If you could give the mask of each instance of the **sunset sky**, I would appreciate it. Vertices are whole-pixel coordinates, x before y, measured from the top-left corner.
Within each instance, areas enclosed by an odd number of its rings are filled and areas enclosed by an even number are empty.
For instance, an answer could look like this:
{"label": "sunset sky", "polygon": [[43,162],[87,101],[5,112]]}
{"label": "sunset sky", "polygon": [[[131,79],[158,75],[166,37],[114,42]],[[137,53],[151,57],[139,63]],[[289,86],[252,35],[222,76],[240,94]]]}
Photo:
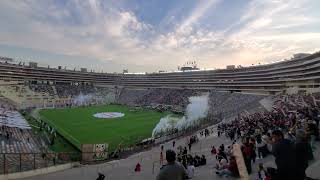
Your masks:
{"label": "sunset sky", "polygon": [[311,53],[320,50],[320,0],[0,0],[0,56],[6,56],[25,61],[35,61],[43,65],[55,66],[59,65],[66,66],[70,69],[84,67],[98,71],[111,72],[120,72],[125,68],[132,72],[151,72],[161,70],[175,70],[187,61],[196,61],[201,68],[222,68],[229,64],[240,65],[245,65],[274,62],[286,58],[290,58],[293,54],[303,52]]}

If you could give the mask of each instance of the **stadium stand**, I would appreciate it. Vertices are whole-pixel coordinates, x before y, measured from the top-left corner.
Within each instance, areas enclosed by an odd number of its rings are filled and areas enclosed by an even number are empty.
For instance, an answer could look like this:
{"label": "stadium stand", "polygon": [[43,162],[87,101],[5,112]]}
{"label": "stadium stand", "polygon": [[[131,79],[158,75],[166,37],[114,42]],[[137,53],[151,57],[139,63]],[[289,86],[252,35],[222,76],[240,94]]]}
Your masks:
{"label": "stadium stand", "polygon": [[[5,173],[16,172],[17,167],[21,164],[21,170],[28,170],[33,168],[33,165],[29,163],[21,163],[21,161],[28,161],[33,162],[34,160],[38,162],[38,165],[44,162],[42,158],[35,158],[32,153],[40,153],[42,148],[46,147],[42,139],[34,135],[29,124],[25,119],[19,112],[15,110],[15,107],[7,102],[1,101],[0,116],[0,151],[1,155],[0,162],[0,172]],[[41,168],[46,166],[38,166]],[[24,153],[23,157],[21,153]]]}
{"label": "stadium stand", "polygon": [[[312,159],[309,150],[308,159],[299,159],[295,154],[291,154],[291,159],[301,160],[296,166],[286,171],[303,173],[305,169],[299,165],[304,164],[310,165],[306,172],[307,176],[314,178],[320,177],[316,170],[319,166],[319,145],[317,141],[319,137],[320,75],[320,52],[301,58],[297,58],[272,64],[238,68],[203,71],[189,71],[164,73],[130,74],[118,74],[86,72],[39,67],[32,67],[11,63],[0,63],[0,100],[7,103],[0,107],[1,143],[0,154],[8,154],[6,158],[0,157],[0,173],[8,173],[39,168],[56,164],[52,161],[45,163],[49,159],[62,159],[48,151],[43,158],[42,153],[47,150],[48,143],[33,133],[29,125],[17,110],[39,108],[59,108],[75,106],[115,103],[146,108],[170,107],[170,111],[177,111],[183,113],[189,103],[189,97],[199,95],[205,92],[209,93],[209,109],[207,118],[211,125],[216,124],[196,132],[175,132],[166,138],[161,145],[152,143],[143,145],[144,152],[137,153],[125,159],[109,162],[99,165],[86,166],[44,176],[48,179],[67,178],[74,179],[94,179],[98,172],[105,174],[108,179],[127,179],[130,175],[130,179],[155,179],[165,161],[163,156],[164,150],[172,149],[178,153],[178,159],[188,170],[188,166],[202,165],[195,168],[194,179],[208,179],[235,174],[234,164],[228,162],[234,160],[232,149],[234,143],[240,144],[246,168],[252,179],[262,174],[271,176],[271,172],[266,173],[266,167],[282,167],[270,153],[274,145],[283,141],[280,137],[277,142],[271,143],[273,137],[283,133],[289,144],[296,146],[311,149]],[[119,148],[112,154],[118,157],[125,154],[124,149]],[[139,171],[133,171],[138,162],[141,166]],[[31,179],[44,179],[43,175]],[[47,123],[45,127],[54,132]],[[24,164],[20,161],[33,162]],[[275,155],[276,159],[284,157]],[[162,150],[162,161],[159,155]]]}
{"label": "stadium stand", "polygon": [[172,88],[195,89],[213,89],[233,91],[250,92],[263,92],[267,94],[281,92],[284,90],[291,89],[291,91],[304,90],[312,91],[312,89],[319,87],[319,57],[320,53],[315,53],[306,57],[293,59],[272,64],[238,68],[232,69],[225,69],[205,71],[192,71],[165,73],[135,74],[115,74],[103,73],[85,72],[69,70],[64,70],[51,68],[23,66],[12,63],[0,63],[0,78],[7,81],[15,81],[19,80],[26,81],[30,81],[50,82],[60,84],[71,84],[77,82],[81,84],[96,84],[108,86],[119,86],[134,88]]}
{"label": "stadium stand", "polygon": [[57,92],[58,96],[61,97],[75,97],[81,94],[85,95],[89,94],[94,93],[94,89],[93,86],[85,85],[79,85],[61,84],[57,84],[55,85]]}
{"label": "stadium stand", "polygon": [[150,89],[147,94],[146,94],[142,97],[136,100],[136,104],[140,104],[144,106],[150,105],[155,104],[153,105],[160,104],[176,106],[177,106],[183,109],[187,108],[186,107],[189,103],[188,99],[189,97],[198,95],[201,93],[198,91],[193,90],[173,89]]}
{"label": "stadium stand", "polygon": [[22,129],[31,129],[29,125],[26,121],[21,115],[19,112],[12,110],[8,110],[4,108],[0,108],[0,124],[1,126],[12,127],[16,127]]}
{"label": "stadium stand", "polygon": [[[223,122],[217,126],[209,127],[203,130],[197,132],[193,135],[180,138],[171,141],[155,147],[150,150],[128,157],[128,158],[103,164],[72,169],[66,171],[45,175],[46,179],[52,180],[61,177],[73,179],[92,179],[98,176],[98,172],[103,174],[109,179],[126,179],[129,175],[131,179],[155,179],[160,170],[161,164],[166,164],[165,157],[162,163],[160,153],[168,149],[172,149],[176,151],[178,156],[177,160],[184,164],[189,161],[195,167],[192,179],[234,179],[231,172],[224,169],[231,167],[226,165],[232,162],[232,146],[234,140],[241,145],[246,163],[250,162],[250,167],[247,167],[250,173],[250,179],[264,178],[267,174],[267,167],[271,167],[276,168],[277,164],[274,157],[270,154],[269,149],[271,146],[271,131],[280,128],[285,135],[285,138],[290,140],[296,147],[301,141],[300,136],[297,132],[301,132],[300,126],[307,125],[305,133],[309,136],[314,136],[310,131],[310,126],[318,120],[319,111],[313,108],[314,101],[309,102],[307,111],[301,103],[310,96],[298,95],[291,95],[289,99],[287,95],[279,95],[274,97],[276,100],[274,106],[274,110],[248,114],[235,118],[233,121]],[[320,148],[319,144],[315,142],[313,152],[313,160],[310,160],[306,174],[310,179],[320,177],[318,170],[319,166]],[[291,116],[292,110],[299,111],[299,116]],[[305,117],[314,118],[315,122],[304,121]],[[189,145],[196,135],[198,140],[193,142],[189,149]],[[40,179],[45,176],[36,176],[28,179]],[[202,165],[196,163],[202,162],[202,154],[206,159]],[[247,152],[246,148],[252,148],[253,146],[256,150]],[[135,171],[136,164],[139,163],[139,171]],[[295,175],[296,171],[290,171],[290,175]],[[289,116],[288,120],[283,121],[283,117]],[[230,162],[222,160],[226,157]],[[237,135],[237,129],[242,130]],[[248,153],[255,152],[256,156]],[[275,157],[280,158],[286,154]],[[260,145],[262,141],[266,144]],[[260,154],[261,149],[265,150]],[[206,134],[206,129],[210,131]],[[297,162],[297,166],[302,165]],[[319,100],[315,98],[316,103]],[[261,142],[258,138],[262,138]],[[250,141],[246,142],[247,138]],[[297,158],[294,155],[293,159]]]}
{"label": "stadium stand", "polygon": [[29,84],[29,88],[33,91],[39,93],[49,93],[49,95],[53,96],[55,94],[53,89],[52,86],[51,86],[47,84],[39,84],[35,85],[33,84]]}
{"label": "stadium stand", "polygon": [[220,119],[226,119],[231,118],[238,115],[239,114],[245,112],[256,111],[260,109],[258,108],[262,108],[260,104],[260,100],[261,100],[267,96],[262,95],[250,94],[235,93],[225,92],[211,91],[210,94],[210,98],[209,105],[210,107],[208,115],[210,117],[217,117]]}
{"label": "stadium stand", "polygon": [[148,90],[146,89],[134,89],[122,88],[119,93],[117,102],[120,104],[125,104],[130,106],[134,106],[136,105],[136,101],[141,98],[146,94],[148,93]]}

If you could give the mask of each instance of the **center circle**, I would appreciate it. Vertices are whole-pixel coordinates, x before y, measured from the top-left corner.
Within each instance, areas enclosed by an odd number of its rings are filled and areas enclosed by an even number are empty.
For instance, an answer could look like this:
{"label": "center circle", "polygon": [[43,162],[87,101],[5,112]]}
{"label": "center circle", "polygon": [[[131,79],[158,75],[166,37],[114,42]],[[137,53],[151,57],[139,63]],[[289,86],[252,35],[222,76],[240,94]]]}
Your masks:
{"label": "center circle", "polygon": [[94,117],[99,118],[106,119],[119,118],[124,116],[125,115],[124,113],[116,112],[100,112],[102,113],[97,113],[93,115]]}

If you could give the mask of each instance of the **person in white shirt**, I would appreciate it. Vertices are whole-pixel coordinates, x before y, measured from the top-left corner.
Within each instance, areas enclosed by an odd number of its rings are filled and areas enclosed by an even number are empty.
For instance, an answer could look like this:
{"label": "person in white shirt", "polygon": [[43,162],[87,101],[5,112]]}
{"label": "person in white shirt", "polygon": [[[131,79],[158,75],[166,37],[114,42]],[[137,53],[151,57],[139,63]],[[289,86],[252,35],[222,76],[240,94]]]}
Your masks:
{"label": "person in white shirt", "polygon": [[264,157],[265,153],[264,152],[265,147],[266,149],[266,145],[262,139],[261,135],[258,135],[256,138],[256,146],[258,150],[258,158],[261,159]]}
{"label": "person in white shirt", "polygon": [[227,164],[227,160],[226,159],[222,159],[217,163],[216,168],[216,170],[221,170],[226,168],[228,163]]}
{"label": "person in white shirt", "polygon": [[188,176],[190,179],[194,177],[195,169],[195,167],[192,162],[190,162],[187,168]]}

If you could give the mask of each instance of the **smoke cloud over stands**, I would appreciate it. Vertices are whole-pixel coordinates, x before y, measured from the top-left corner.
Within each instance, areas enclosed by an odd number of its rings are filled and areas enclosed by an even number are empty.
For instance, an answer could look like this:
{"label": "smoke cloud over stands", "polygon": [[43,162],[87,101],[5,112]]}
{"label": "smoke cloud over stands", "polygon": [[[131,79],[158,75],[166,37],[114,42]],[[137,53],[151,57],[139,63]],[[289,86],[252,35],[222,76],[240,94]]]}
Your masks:
{"label": "smoke cloud over stands", "polygon": [[208,112],[209,107],[208,103],[209,99],[209,93],[207,93],[201,96],[197,96],[189,97],[189,103],[186,109],[186,115],[181,118],[171,117],[173,116],[169,115],[163,118],[161,118],[159,123],[157,124],[152,133],[152,137],[160,133],[163,133],[171,131],[174,129],[182,130],[199,124],[200,122],[199,120],[206,117]]}

